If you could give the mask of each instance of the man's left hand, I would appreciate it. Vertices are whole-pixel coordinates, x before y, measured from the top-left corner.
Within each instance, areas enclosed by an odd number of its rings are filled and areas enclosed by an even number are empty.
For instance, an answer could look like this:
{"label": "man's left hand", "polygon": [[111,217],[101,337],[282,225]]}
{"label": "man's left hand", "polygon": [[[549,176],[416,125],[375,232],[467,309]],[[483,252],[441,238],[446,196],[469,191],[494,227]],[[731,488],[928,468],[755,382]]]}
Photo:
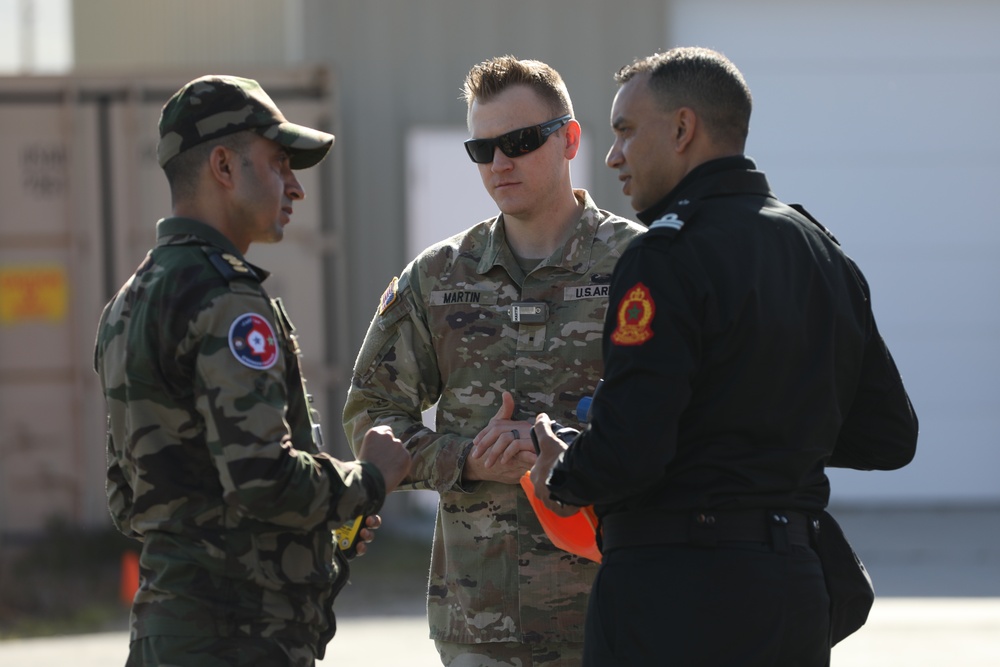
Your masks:
{"label": "man's left hand", "polygon": [[502,404],[489,423],[473,440],[473,446],[466,462],[465,478],[472,480],[483,479],[511,484],[516,484],[521,475],[535,462],[535,451],[530,439],[531,422],[513,420],[514,400],[511,393],[504,391],[502,395]]}
{"label": "man's left hand", "polygon": [[369,515],[365,521],[365,526],[360,529],[360,538],[355,547],[358,556],[362,556],[366,553],[368,546],[375,538],[375,532],[381,525],[381,519],[379,515]]}

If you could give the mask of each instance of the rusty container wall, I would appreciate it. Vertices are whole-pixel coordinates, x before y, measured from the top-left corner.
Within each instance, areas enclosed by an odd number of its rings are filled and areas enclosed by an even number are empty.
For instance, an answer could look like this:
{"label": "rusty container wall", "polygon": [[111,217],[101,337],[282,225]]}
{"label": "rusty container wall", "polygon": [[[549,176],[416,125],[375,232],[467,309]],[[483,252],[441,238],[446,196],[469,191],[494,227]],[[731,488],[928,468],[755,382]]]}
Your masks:
{"label": "rusty container wall", "polygon": [[[104,487],[105,409],[93,363],[93,346],[100,310],[155,242],[155,221],[170,214],[169,188],[155,157],[159,109],[173,91],[202,72],[182,72],[101,77],[0,78],[0,297],[0,539],[37,533],[54,517],[83,526],[108,525]],[[302,341],[304,370],[328,434],[328,449],[338,453],[339,410],[352,359],[347,359],[341,328],[345,320],[335,194],[335,155],[318,167],[298,174],[308,198],[298,203],[282,244],[252,248],[248,259],[273,273],[265,284],[270,294],[284,298]],[[306,67],[267,73],[233,72],[258,79],[290,120],[334,131],[331,85],[324,69]]]}
{"label": "rusty container wall", "polygon": [[96,135],[79,129],[93,125],[93,109],[77,103],[73,88],[64,79],[48,87],[21,79],[0,88],[0,222],[0,525],[6,533],[32,532],[56,515],[74,522],[87,522],[103,503],[103,488],[91,484],[103,458],[99,445],[96,460],[93,455],[94,433],[102,429],[93,398],[96,379],[91,368],[94,312],[98,309],[102,259],[97,224],[97,170],[77,168],[89,162],[96,151]]}
{"label": "rusty container wall", "polygon": [[[251,247],[247,259],[272,273],[264,284],[270,295],[283,298],[299,336],[303,352],[303,367],[315,406],[323,418],[328,444],[334,453],[341,454],[337,445],[343,399],[335,398],[348,383],[352,359],[344,358],[337,329],[346,317],[339,312],[343,282],[335,276],[343,263],[336,259],[341,251],[337,232],[333,183],[337,151],[336,144],[328,159],[315,168],[295,172],[307,196],[294,204],[294,213],[281,243],[270,245],[259,244]],[[134,132],[115,133],[112,145],[121,169],[115,173],[115,181],[131,184],[116,191],[115,205],[121,225],[116,230],[116,285],[128,277],[155,240],[155,221],[169,213],[169,188],[156,160],[157,124],[161,106],[168,96],[191,77],[181,77],[175,80],[144,81],[145,90],[132,92],[132,102],[115,107],[114,125],[135,128]],[[287,72],[242,74],[256,78],[290,121],[334,132],[329,85],[324,69]]]}

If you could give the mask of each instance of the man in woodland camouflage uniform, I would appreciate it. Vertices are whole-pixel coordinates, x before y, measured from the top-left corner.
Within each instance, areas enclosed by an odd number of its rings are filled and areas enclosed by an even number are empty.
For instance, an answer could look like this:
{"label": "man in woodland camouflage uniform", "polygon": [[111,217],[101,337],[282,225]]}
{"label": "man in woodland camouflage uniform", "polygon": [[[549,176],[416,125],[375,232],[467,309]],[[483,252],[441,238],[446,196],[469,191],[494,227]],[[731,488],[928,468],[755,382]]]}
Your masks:
{"label": "man in woodland camouflage uniform", "polygon": [[[586,191],[572,188],[569,163],[580,147],[581,130],[561,76],[546,64],[504,57],[482,63],[470,70],[464,90],[472,139],[465,144],[501,214],[425,250],[387,287],[358,357],[344,415],[346,432],[356,449],[372,425],[389,425],[415,457],[413,471],[403,484],[440,492],[428,594],[430,632],[445,665],[579,665],[586,603],[597,564],[559,550],[547,539],[518,481],[536,458],[529,434],[535,413],[552,411],[566,425],[580,426],[575,413],[578,401],[592,393],[602,374],[600,343],[610,276],[619,255],[642,227],[598,208]],[[423,426],[420,413],[437,403],[435,430]]]}
{"label": "man in woodland camouflage uniform", "polygon": [[295,331],[280,301],[269,299],[261,284],[268,274],[243,260],[251,242],[278,242],[303,191],[292,170],[311,167],[324,158],[335,137],[287,122],[256,81],[211,75],[188,83],[167,102],[161,114],[158,157],[172,189],[173,216],[157,222],[157,244],[105,309],[98,330],[95,361],[109,409],[107,489],[111,516],[121,532],[142,542],[140,586],[133,601],[129,665],[313,665],[336,629],[331,604],[346,574],[346,561],[333,545],[331,530],[360,514],[373,515],[410,468],[410,455],[385,427],[362,435],[358,462],[344,463],[320,452],[319,430],[301,377]]}

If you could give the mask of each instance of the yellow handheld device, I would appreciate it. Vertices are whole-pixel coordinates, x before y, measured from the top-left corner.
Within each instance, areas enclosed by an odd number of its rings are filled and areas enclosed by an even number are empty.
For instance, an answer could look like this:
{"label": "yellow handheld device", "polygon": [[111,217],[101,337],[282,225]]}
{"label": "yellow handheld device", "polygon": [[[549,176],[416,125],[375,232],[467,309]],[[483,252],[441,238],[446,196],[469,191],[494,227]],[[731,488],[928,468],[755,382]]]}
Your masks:
{"label": "yellow handheld device", "polygon": [[356,547],[360,537],[360,531],[363,525],[364,515],[360,515],[351,522],[345,524],[335,530],[334,535],[338,547],[348,558],[352,558],[357,555]]}

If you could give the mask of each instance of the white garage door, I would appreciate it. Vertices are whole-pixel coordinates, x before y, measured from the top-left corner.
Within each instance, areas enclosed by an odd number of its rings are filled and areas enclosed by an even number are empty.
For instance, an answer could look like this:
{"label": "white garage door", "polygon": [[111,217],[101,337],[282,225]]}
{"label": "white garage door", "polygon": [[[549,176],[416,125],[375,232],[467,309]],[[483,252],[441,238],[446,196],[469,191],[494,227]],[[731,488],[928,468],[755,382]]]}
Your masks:
{"label": "white garage door", "polygon": [[831,472],[835,501],[995,501],[1000,499],[1000,228],[995,202],[1000,188],[1000,39],[1000,4],[992,2],[778,2],[679,0],[671,3],[667,45],[699,45],[724,51],[743,72],[755,98],[748,153],[768,175],[776,195],[787,201],[803,203],[837,235],[847,252],[859,262],[871,284],[877,320],[903,374],[921,422],[917,459],[908,467],[895,473]]}

